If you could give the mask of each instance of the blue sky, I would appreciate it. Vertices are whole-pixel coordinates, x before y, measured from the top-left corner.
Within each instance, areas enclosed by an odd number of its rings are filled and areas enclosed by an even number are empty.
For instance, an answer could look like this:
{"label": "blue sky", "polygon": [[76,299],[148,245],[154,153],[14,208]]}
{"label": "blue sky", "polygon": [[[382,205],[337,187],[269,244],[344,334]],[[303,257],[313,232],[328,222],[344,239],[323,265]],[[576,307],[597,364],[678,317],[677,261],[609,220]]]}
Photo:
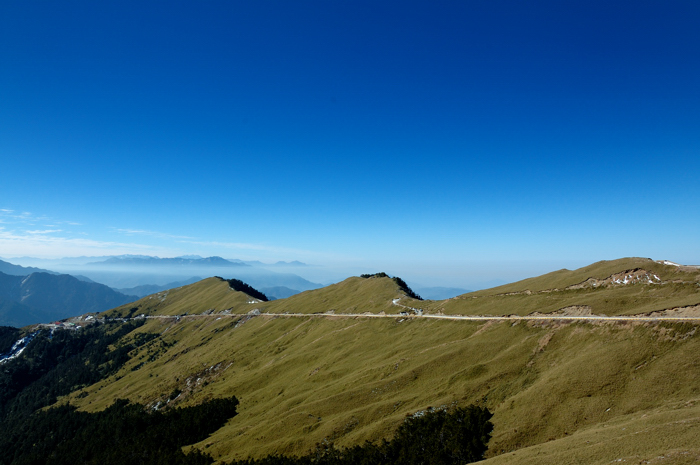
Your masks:
{"label": "blue sky", "polygon": [[0,256],[64,256],[139,253],[163,256],[195,254],[270,261],[299,260],[345,273],[383,270],[421,283],[471,286],[490,279],[512,279],[629,255],[700,264],[700,7],[697,2],[536,1],[330,2],[326,1],[80,2],[7,1],[0,4]]}

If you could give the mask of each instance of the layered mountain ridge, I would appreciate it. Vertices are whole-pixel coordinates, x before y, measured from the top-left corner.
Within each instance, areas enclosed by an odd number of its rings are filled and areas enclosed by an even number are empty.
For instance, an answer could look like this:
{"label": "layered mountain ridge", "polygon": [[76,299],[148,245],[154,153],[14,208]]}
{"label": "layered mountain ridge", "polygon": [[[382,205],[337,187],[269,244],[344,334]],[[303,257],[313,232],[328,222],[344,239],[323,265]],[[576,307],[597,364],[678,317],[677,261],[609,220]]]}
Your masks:
{"label": "layered mountain ridge", "polygon": [[26,276],[15,276],[0,272],[0,325],[15,326],[19,327],[40,322],[46,323],[89,312],[100,312],[136,299],[136,297],[122,294],[102,284],[85,282],[68,275],[59,275],[40,272],[34,272]]}

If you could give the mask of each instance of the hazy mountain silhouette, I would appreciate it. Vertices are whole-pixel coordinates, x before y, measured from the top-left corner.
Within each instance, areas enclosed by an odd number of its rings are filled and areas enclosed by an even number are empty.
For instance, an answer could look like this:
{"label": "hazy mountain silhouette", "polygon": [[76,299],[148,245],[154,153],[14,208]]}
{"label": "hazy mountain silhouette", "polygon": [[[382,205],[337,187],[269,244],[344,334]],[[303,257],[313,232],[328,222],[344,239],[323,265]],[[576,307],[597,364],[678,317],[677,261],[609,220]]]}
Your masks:
{"label": "hazy mountain silhouette", "polygon": [[24,326],[31,324],[62,319],[90,312],[100,312],[136,300],[136,296],[124,295],[102,284],[85,282],[69,275],[58,275],[41,272],[37,272],[24,276],[15,276],[0,272],[0,301],[2,305],[0,315],[0,325]]}

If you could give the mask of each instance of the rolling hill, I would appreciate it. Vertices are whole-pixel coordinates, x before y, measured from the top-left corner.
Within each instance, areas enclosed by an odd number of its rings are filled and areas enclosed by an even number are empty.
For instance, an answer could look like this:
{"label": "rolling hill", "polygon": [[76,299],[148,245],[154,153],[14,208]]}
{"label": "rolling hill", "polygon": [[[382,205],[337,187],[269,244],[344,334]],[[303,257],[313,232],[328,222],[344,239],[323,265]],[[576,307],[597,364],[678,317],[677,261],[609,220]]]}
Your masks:
{"label": "rolling hill", "polygon": [[[230,288],[226,280],[211,278],[180,288],[151,295],[99,315],[107,319],[128,318],[143,324],[123,337],[115,347],[133,347],[119,369],[99,381],[77,386],[58,400],[88,412],[101,411],[122,397],[152,409],[197,405],[212,399],[236,396],[240,402],[237,416],[193,447],[223,461],[276,454],[303,455],[325,440],[341,447],[389,438],[405,418],[427,411],[474,405],[487,407],[493,414],[494,429],[484,463],[671,463],[688,463],[700,457],[700,339],[700,270],[635,258],[600,262],[578,270],[563,270],[493,289],[470,293],[442,301],[420,301],[412,298],[390,277],[350,278],[336,284],[267,303]],[[556,319],[563,315],[655,315],[661,320]],[[420,316],[479,315],[503,317],[490,320],[437,320]],[[515,319],[511,315],[545,315],[539,319]],[[697,320],[663,320],[680,314]]]}

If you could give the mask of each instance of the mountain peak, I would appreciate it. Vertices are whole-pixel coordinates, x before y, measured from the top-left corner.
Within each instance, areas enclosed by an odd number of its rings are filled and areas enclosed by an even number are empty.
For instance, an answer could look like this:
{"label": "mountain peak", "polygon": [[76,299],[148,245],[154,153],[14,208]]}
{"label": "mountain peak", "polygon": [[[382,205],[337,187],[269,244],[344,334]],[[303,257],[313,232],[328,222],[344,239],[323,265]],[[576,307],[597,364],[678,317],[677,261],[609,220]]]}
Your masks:
{"label": "mountain peak", "polygon": [[274,264],[274,266],[298,267],[305,267],[310,266],[307,264],[296,260],[288,262],[286,261],[279,261]]}

